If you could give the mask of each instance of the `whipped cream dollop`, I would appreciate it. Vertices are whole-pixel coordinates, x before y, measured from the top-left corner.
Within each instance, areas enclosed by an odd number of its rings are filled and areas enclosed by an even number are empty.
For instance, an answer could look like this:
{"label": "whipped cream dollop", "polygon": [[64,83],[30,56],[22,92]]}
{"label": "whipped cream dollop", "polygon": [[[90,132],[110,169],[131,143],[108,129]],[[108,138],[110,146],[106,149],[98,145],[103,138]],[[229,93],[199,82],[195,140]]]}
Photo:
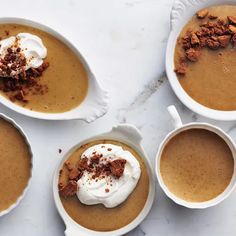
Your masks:
{"label": "whipped cream dollop", "polygon": [[[19,53],[26,59],[26,64],[24,70],[28,70],[30,68],[37,68],[42,65],[43,61],[43,60],[47,55],[47,49],[44,45],[42,41],[38,36],[28,33],[20,33],[15,36],[11,36],[7,38],[0,41],[0,58],[4,58],[8,51],[10,47],[13,51],[18,49],[19,48],[21,49]],[[21,72],[20,70],[15,72],[17,73],[16,74]]]}
{"label": "whipped cream dollop", "polygon": [[112,161],[121,159],[126,160],[124,171],[121,177],[117,178],[117,177],[111,175],[93,178],[93,174],[86,171],[84,172],[82,177],[77,181],[78,188],[77,192],[77,196],[81,202],[87,205],[102,204],[107,208],[111,208],[115,207],[125,201],[135,188],[141,175],[141,171],[139,163],[133,155],[129,151],[125,150],[120,146],[115,145],[111,144],[99,144],[89,148],[82,154],[81,159],[88,158],[88,162],[94,155],[94,153],[101,155],[100,163],[107,163],[107,161]]}

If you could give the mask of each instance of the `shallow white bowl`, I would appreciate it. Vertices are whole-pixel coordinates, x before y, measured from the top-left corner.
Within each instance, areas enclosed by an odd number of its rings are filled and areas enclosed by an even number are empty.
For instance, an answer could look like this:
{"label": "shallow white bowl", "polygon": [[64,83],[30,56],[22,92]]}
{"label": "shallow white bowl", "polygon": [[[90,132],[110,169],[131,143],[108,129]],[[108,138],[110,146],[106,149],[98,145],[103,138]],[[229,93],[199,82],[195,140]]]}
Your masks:
{"label": "shallow white bowl", "polygon": [[[174,130],[168,134],[160,145],[157,153],[156,158],[155,170],[158,181],[165,194],[176,203],[185,207],[193,209],[202,209],[214,206],[218,204],[228,197],[236,187],[236,148],[235,144],[231,138],[221,129],[213,125],[206,123],[201,123],[195,122],[186,124],[182,124],[179,114],[174,106],[168,106],[168,110],[172,118],[173,123],[174,127]],[[210,200],[202,202],[189,202],[178,197],[169,190],[168,187],[163,180],[160,170],[160,164],[162,152],[169,140],[179,133],[191,129],[203,129],[211,131],[215,133],[219,136],[226,142],[232,153],[234,160],[234,170],[233,175],[229,184],[223,192],[216,197]]]}
{"label": "shallow white bowl", "polygon": [[177,96],[182,102],[184,104],[190,109],[197,113],[206,117],[211,118],[217,120],[236,120],[236,111],[223,111],[211,109],[207,107],[202,105],[191,98],[184,90],[179,82],[175,72],[174,71],[174,52],[177,39],[182,29],[185,25],[198,10],[204,8],[208,7],[212,5],[227,4],[236,4],[236,0],[175,0],[171,12],[171,30],[168,41],[167,45],[166,56],[166,62],[165,60],[166,68],[166,72],[171,86]]}
{"label": "shallow white bowl", "polygon": [[11,211],[16,207],[18,206],[21,201],[24,197],[29,188],[31,181],[32,177],[33,165],[33,155],[31,147],[29,140],[27,136],[24,132],[22,128],[11,118],[1,113],[0,114],[0,118],[1,118],[5,120],[11,124],[20,132],[22,136],[25,140],[26,145],[27,144],[29,151],[29,152],[31,156],[31,175],[28,181],[27,185],[20,196],[17,198],[16,202],[12,204],[9,208],[3,211],[0,211],[0,216],[6,215],[7,214]]}
{"label": "shallow white bowl", "polygon": [[75,46],[68,40],[63,36],[49,27],[39,23],[29,20],[21,18],[7,17],[2,17],[0,20],[0,24],[8,24],[6,23],[20,24],[34,27],[46,32],[50,34],[68,46],[76,55],[82,63],[87,72],[88,78],[88,92],[86,97],[80,105],[73,109],[69,111],[61,113],[45,113],[41,112],[31,111],[18,105],[13,103],[6,98],[0,94],[0,102],[4,105],[13,110],[24,115],[35,118],[49,120],[67,120],[78,119],[83,120],[87,122],[91,122],[98,118],[102,116],[107,112],[108,108],[108,93],[103,89],[98,81],[84,58]]}
{"label": "shallow white bowl", "polygon": [[[68,236],[74,236],[78,235],[89,236],[116,236],[125,234],[140,224],[149,212],[152,206],[154,200],[155,192],[155,182],[150,162],[141,145],[142,136],[139,131],[135,126],[127,124],[123,124],[112,128],[110,132],[106,133],[96,136],[90,138],[79,143],[70,149],[62,159],[59,164],[55,172],[53,182],[53,190],[54,200],[58,211],[64,222],[66,226],[65,235]],[[124,143],[128,145],[132,148],[139,153],[145,163],[148,172],[149,178],[149,192],[147,200],[145,205],[143,209],[137,217],[130,223],[124,227],[117,230],[105,232],[98,231],[94,231],[86,228],[80,225],[76,222],[68,215],[63,206],[60,199],[58,191],[58,182],[59,172],[63,165],[65,161],[74,151],[82,145],[89,142],[102,139],[107,139],[116,140]]]}

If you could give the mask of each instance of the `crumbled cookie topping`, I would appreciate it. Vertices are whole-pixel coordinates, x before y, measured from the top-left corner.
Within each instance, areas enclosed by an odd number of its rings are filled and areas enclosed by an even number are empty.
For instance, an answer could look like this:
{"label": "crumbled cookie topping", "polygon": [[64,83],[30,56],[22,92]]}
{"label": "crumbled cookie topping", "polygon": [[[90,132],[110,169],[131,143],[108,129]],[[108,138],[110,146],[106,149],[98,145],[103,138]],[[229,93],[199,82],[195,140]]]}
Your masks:
{"label": "crumbled cookie topping", "polygon": [[[78,161],[77,166],[73,166],[68,160],[64,164],[66,167],[68,171],[68,183],[64,186],[61,184],[58,185],[59,193],[64,197],[68,197],[72,196],[76,194],[77,188],[75,188],[75,183],[77,186],[77,181],[82,177],[84,172],[86,171],[91,174],[91,178],[95,180],[96,182],[100,179],[105,178],[105,176],[112,176],[116,178],[120,178],[123,174],[125,168],[126,160],[124,159],[119,159],[112,161],[109,160],[109,158],[103,158],[102,154],[97,154],[99,153],[94,152],[92,157],[89,160],[86,156],[82,158]],[[109,189],[105,190],[108,194],[109,190]],[[112,180],[110,180],[111,182],[111,186],[112,184]]]}
{"label": "crumbled cookie topping", "polygon": [[[48,87],[39,83],[40,78],[45,70],[48,68],[49,64],[48,62],[44,62],[42,65],[37,68],[26,69],[26,59],[23,54],[18,42],[17,37],[15,43],[10,47],[6,49],[6,53],[0,56],[0,90],[4,92],[9,98],[13,103],[17,100],[26,103],[29,101],[27,97],[28,94],[39,95],[43,95],[48,91]],[[9,31],[6,31],[6,35],[9,36]]]}
{"label": "crumbled cookie topping", "polygon": [[[197,62],[201,54],[201,50],[205,48],[212,50],[216,50],[228,47],[230,43],[234,47],[236,44],[236,16],[228,16],[226,21],[217,17],[219,16],[211,15],[207,9],[203,9],[196,13],[198,19],[200,19],[199,24],[199,30],[194,31],[190,29],[186,32],[184,36],[178,39],[177,43],[181,45],[181,46],[184,51],[184,55],[180,57],[177,65],[175,69],[176,74],[182,76],[186,75],[188,64],[192,62]],[[205,19],[207,15],[209,20],[202,23],[202,19]]]}

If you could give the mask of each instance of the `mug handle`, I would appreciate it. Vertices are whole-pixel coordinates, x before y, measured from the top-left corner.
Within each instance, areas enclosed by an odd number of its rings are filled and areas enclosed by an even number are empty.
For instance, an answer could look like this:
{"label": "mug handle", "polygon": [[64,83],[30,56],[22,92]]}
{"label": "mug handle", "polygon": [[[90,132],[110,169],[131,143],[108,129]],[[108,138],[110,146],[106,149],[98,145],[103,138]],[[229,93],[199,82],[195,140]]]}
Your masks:
{"label": "mug handle", "polygon": [[180,128],[182,125],[183,127],[183,124],[180,117],[178,112],[175,106],[173,105],[169,105],[171,106],[167,106],[169,107],[167,108],[170,115],[171,116],[173,125],[175,129]]}

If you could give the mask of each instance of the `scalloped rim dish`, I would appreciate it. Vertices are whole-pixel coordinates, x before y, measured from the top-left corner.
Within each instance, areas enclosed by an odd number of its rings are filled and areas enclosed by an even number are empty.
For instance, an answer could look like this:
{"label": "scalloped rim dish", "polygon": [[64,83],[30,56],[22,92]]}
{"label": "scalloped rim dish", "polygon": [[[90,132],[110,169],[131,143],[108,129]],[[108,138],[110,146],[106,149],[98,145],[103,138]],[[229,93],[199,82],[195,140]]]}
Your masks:
{"label": "scalloped rim dish", "polygon": [[76,54],[86,70],[88,77],[88,81],[89,85],[88,88],[88,92],[83,102],[75,108],[69,111],[60,113],[45,113],[41,112],[31,111],[18,105],[13,103],[6,98],[0,94],[0,102],[7,107],[17,112],[30,117],[39,119],[52,120],[67,120],[78,119],[83,120],[87,122],[91,122],[98,118],[102,116],[107,112],[108,108],[108,93],[103,89],[98,81],[84,58],[75,46],[70,42],[63,36],[47,26],[33,21],[21,18],[7,17],[0,17],[0,24],[4,24],[11,23],[20,24],[34,27],[44,31],[50,34],[65,44]]}

